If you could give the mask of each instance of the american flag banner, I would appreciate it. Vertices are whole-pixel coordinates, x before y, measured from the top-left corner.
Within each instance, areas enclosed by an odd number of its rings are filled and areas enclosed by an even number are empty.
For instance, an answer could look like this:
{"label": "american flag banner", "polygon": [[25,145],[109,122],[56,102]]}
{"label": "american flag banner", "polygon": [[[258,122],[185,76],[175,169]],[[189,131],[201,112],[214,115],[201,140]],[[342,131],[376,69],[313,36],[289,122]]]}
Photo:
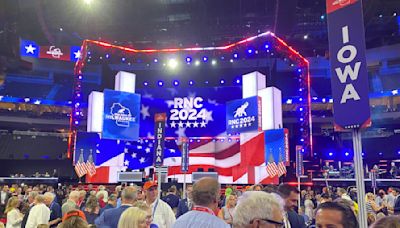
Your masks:
{"label": "american flag banner", "polygon": [[90,153],[88,159],[86,163],[87,170],[88,172],[87,174],[90,176],[94,176],[96,173],[96,169],[95,164],[93,159],[92,150],[93,149],[90,149]]}
{"label": "american flag banner", "polygon": [[278,164],[278,176],[280,177],[286,174],[287,172],[286,166],[284,162],[282,161],[281,160]]}
{"label": "american flag banner", "polygon": [[80,152],[79,158],[77,162],[76,161],[75,166],[74,168],[76,173],[79,178],[80,178],[85,175],[88,171],[86,165],[85,161],[84,163],[83,153],[83,149],[81,149]]}
{"label": "american flag banner", "polygon": [[267,167],[266,165],[267,172],[269,176],[274,177],[278,175],[278,167],[276,163],[274,162],[268,162]]}

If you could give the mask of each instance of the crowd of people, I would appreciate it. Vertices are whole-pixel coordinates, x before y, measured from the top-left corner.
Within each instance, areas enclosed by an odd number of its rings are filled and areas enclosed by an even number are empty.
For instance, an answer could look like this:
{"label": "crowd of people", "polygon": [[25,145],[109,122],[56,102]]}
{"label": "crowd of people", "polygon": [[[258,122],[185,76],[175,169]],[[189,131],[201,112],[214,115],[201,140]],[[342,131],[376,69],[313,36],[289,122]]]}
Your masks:
{"label": "crowd of people", "polygon": [[[159,198],[158,185],[153,181],[146,181],[143,186],[133,185],[119,185],[108,189],[102,185],[95,187],[91,185],[74,187],[70,186],[59,186],[55,190],[52,186],[40,185],[34,186],[22,185],[2,186],[0,194],[0,227],[15,228],[59,227],[64,228],[81,227],[150,228],[223,227],[247,228],[254,227],[268,227],[303,228],[308,227],[329,228],[333,227],[354,228],[359,227],[358,218],[359,213],[355,189],[323,188],[321,192],[316,192],[310,187],[300,191],[295,187],[288,184],[274,185],[257,185],[244,187],[232,186],[226,186],[222,191],[219,182],[212,178],[203,178],[192,185],[187,185],[183,198],[174,184]],[[377,195],[366,193],[366,207],[368,214],[368,226],[374,228],[389,227],[400,228],[400,196],[400,189],[390,187],[387,191],[380,189]]]}

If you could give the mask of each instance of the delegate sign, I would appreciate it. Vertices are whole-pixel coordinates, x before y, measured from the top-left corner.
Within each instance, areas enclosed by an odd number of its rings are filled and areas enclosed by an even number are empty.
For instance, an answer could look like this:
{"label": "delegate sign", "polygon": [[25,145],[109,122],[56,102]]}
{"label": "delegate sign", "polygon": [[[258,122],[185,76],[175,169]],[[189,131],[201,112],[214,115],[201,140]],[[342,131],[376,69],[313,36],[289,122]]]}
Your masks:
{"label": "delegate sign", "polygon": [[328,27],[331,73],[331,83],[334,102],[334,114],[335,130],[362,128],[371,126],[370,112],[368,90],[369,90],[365,51],[365,34],[364,30],[362,5],[360,0],[327,0]]}

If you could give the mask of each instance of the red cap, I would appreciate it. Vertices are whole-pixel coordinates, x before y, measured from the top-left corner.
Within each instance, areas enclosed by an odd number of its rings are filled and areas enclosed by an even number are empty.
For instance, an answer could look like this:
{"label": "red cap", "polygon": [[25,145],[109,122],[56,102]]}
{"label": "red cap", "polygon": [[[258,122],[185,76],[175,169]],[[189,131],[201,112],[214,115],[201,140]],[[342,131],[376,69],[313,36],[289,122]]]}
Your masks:
{"label": "red cap", "polygon": [[143,190],[147,190],[152,187],[154,186],[158,186],[157,182],[153,181],[147,181],[143,186]]}

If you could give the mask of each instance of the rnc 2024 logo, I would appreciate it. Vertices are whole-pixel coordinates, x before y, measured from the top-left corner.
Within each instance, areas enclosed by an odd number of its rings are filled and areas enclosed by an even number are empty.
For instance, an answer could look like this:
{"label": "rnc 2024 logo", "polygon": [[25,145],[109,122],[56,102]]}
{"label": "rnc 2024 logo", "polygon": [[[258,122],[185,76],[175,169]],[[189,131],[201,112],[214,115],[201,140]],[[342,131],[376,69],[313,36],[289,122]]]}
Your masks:
{"label": "rnc 2024 logo", "polygon": [[133,117],[131,113],[130,109],[124,106],[119,103],[113,103],[112,108],[111,106],[110,114],[106,114],[105,117],[105,118],[110,120],[114,120],[117,126],[125,127],[129,127],[131,122],[136,122],[136,117]]}
{"label": "rnc 2024 logo", "polygon": [[235,110],[233,114],[233,119],[228,120],[228,124],[232,129],[235,128],[242,128],[251,127],[254,123],[256,120],[256,116],[248,116],[247,112],[247,108],[248,110],[250,104],[247,101],[244,103]]}

